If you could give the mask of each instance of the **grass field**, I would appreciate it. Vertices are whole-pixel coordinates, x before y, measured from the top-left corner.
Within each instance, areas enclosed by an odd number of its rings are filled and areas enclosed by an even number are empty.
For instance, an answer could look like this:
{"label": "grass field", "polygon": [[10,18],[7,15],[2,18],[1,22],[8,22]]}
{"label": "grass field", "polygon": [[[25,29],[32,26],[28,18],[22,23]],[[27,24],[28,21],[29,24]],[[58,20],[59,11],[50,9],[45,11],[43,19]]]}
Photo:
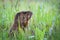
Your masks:
{"label": "grass field", "polygon": [[[60,10],[59,12],[60,8],[59,10],[60,7],[59,4],[60,6],[59,2],[60,4],[59,0],[51,0],[47,1],[49,0],[43,1],[45,0],[41,1],[42,0],[38,1],[32,1],[22,0],[24,1],[20,0],[0,0],[0,40],[60,40],[59,36],[60,38],[60,17],[59,19],[60,15]],[[28,10],[33,12],[32,18],[29,20],[29,25],[28,26],[30,29],[26,32],[24,33],[20,28],[18,32],[14,32],[14,36],[8,37],[8,33],[10,29],[13,24],[15,15],[18,13],[16,12],[24,11],[28,11]],[[32,37],[32,33],[31,32],[33,29],[34,33],[33,36],[35,37]]]}

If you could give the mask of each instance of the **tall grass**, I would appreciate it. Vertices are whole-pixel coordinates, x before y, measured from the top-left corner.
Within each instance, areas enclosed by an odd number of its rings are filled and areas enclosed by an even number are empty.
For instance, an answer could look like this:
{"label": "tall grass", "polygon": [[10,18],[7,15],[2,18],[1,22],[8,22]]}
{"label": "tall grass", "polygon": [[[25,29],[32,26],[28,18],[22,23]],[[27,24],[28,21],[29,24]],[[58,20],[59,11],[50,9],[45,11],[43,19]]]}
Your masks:
{"label": "tall grass", "polygon": [[[41,1],[39,2],[37,1],[36,3],[35,1],[27,1],[27,0],[24,1],[21,1],[21,0],[5,0],[5,1],[0,0],[0,40],[49,40],[50,37],[49,37],[49,34],[50,33],[49,30],[51,28],[56,26],[55,24],[58,24],[57,26],[60,24],[59,22],[59,19],[58,18],[60,17],[60,15],[59,16],[57,12],[58,12],[58,7],[56,6],[58,3],[56,3],[56,0],[55,0],[55,2],[54,1],[50,2],[50,1],[45,1],[45,2],[44,1]],[[28,26],[29,27],[28,31],[24,33],[21,28],[18,32],[14,32],[14,36],[8,37],[8,32],[9,32],[9,30],[13,24],[14,21],[14,18],[17,12],[20,12],[20,11],[26,11],[28,10],[33,12],[32,18],[29,20],[29,25]],[[51,40],[55,40],[55,38],[53,37],[54,35],[51,34],[52,37]],[[56,39],[57,40],[60,38]],[[52,30],[54,32],[53,29]],[[32,31],[34,32],[32,33]],[[33,38],[32,36],[34,36]],[[58,17],[57,16],[58,15]],[[54,18],[56,18],[54,19]],[[53,22],[53,21],[55,21]],[[54,23],[54,25],[53,24]],[[55,3],[55,4],[54,4]],[[53,26],[52,25],[53,25]]]}

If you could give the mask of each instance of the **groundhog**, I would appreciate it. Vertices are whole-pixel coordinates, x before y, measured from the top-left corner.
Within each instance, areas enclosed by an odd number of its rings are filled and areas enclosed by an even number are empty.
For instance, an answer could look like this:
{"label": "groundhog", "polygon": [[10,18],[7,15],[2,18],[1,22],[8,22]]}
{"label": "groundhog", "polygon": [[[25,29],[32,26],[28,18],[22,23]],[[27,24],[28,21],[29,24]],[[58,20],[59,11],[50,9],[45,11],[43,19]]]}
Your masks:
{"label": "groundhog", "polygon": [[12,30],[18,30],[18,26],[20,25],[20,28],[24,30],[22,31],[25,31],[24,27],[25,29],[28,25],[28,22],[32,15],[32,12],[30,11],[20,11],[22,12],[18,12],[15,17],[13,25],[11,29],[10,28],[10,32],[11,34]]}

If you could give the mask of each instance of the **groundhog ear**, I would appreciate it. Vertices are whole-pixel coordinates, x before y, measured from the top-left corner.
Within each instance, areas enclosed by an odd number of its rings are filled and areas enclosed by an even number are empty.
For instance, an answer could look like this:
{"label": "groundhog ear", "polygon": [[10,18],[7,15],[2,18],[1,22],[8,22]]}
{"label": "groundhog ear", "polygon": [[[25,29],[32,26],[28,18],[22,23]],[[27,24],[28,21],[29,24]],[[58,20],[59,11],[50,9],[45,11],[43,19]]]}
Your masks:
{"label": "groundhog ear", "polygon": [[32,14],[32,12],[29,12],[28,15],[28,20],[31,18]]}

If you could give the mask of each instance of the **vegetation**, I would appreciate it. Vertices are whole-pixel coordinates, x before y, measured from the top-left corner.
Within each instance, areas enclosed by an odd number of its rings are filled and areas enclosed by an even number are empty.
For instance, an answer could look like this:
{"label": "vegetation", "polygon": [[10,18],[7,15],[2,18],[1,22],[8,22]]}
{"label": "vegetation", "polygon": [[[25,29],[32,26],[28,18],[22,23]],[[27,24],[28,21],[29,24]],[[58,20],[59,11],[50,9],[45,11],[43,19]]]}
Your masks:
{"label": "vegetation", "polygon": [[[40,1],[35,1],[37,0],[33,1],[28,0],[30,1],[26,0],[0,0],[0,40],[60,40],[60,1],[58,0],[52,0]],[[26,11],[29,10],[33,12],[33,16],[32,17],[29,21],[29,23],[28,27],[29,27],[28,31],[25,32],[25,34],[22,30],[22,28],[21,30],[20,27],[18,32],[14,32],[14,36],[9,37],[8,35],[9,31],[13,24],[14,20],[14,18],[17,12],[24,11]],[[33,34],[32,32],[33,30]],[[32,38],[32,36],[33,36],[33,37]]]}

